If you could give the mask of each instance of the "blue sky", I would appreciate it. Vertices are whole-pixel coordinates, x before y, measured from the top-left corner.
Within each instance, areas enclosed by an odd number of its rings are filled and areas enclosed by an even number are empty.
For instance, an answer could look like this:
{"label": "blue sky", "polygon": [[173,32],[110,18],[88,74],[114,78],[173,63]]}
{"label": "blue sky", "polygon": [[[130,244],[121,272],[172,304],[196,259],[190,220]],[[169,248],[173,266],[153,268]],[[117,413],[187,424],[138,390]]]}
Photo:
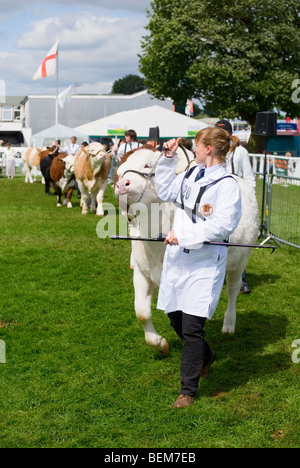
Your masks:
{"label": "blue sky", "polygon": [[33,82],[32,77],[58,36],[60,40],[60,91],[75,82],[80,83],[79,93],[101,93],[110,92],[113,81],[131,73],[138,74],[138,59],[137,55],[140,51],[140,43],[142,36],[146,34],[145,27],[147,23],[146,9],[150,8],[151,0],[88,0],[84,2],[80,0],[61,0],[56,2],[45,0],[36,1],[24,0],[0,0],[0,79],[5,80],[7,95],[18,95],[54,93],[56,84],[55,77],[46,78]]}

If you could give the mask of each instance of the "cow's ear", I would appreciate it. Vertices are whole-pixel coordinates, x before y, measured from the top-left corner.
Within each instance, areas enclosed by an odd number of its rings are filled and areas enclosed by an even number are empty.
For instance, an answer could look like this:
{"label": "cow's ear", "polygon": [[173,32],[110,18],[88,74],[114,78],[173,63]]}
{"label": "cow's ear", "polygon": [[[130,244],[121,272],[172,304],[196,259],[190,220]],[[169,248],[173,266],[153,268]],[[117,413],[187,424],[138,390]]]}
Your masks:
{"label": "cow's ear", "polygon": [[59,161],[64,163],[65,162],[64,159],[60,158],[58,158],[58,162]]}

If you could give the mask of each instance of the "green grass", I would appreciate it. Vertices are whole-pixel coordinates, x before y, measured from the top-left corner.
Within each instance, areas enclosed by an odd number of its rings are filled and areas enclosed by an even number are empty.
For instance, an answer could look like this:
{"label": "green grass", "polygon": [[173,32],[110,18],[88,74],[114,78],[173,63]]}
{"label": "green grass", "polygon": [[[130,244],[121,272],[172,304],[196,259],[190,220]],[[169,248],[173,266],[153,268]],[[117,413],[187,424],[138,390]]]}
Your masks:
{"label": "green grass", "polygon": [[[268,251],[254,251],[247,269],[248,281],[254,291],[248,296],[238,296],[238,310],[237,331],[235,336],[222,335],[221,330],[226,301],[225,287],[216,314],[206,328],[207,339],[218,354],[209,379],[200,385],[196,404],[182,411],[171,408],[181,386],[179,375],[181,344],[169,326],[167,316],[153,308],[155,326],[168,339],[171,348],[169,358],[164,358],[145,344],[142,329],[135,317],[133,302],[132,272],[129,268],[130,244],[97,239],[95,215],[81,216],[77,199],[73,209],[57,208],[54,197],[46,197],[42,184],[26,185],[21,178],[10,181],[1,178],[0,183],[0,294],[1,299],[0,322],[0,339],[5,341],[7,349],[7,364],[0,364],[0,447],[92,447],[115,448],[279,447],[299,447],[299,365],[292,362],[292,342],[300,337],[299,296],[299,274],[300,254],[298,250],[286,247],[270,255]],[[106,202],[115,202],[111,187],[106,194]]]}

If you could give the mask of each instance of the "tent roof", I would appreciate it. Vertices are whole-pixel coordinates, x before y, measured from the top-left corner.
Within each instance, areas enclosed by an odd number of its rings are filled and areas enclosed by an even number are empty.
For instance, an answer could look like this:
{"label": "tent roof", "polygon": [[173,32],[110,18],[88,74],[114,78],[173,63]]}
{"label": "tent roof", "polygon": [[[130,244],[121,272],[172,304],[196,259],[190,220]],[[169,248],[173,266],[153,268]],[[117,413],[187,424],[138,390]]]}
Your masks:
{"label": "tent roof", "polygon": [[91,137],[112,135],[117,135],[117,129],[121,129],[125,130],[134,129],[138,137],[147,139],[149,135],[149,128],[156,127],[160,128],[160,138],[183,137],[195,136],[191,132],[197,133],[201,129],[208,127],[207,124],[195,119],[190,118],[178,113],[169,110],[160,106],[155,105],[146,108],[118,113],[84,125],[76,127],[77,130],[87,134]]}
{"label": "tent roof", "polygon": [[62,142],[62,144],[74,136],[76,136],[79,144],[84,141],[88,141],[88,134],[84,134],[84,133],[72,128],[59,124],[57,124],[47,129],[32,136],[32,145],[36,147],[41,147],[50,145],[55,142],[56,139],[60,139]]}

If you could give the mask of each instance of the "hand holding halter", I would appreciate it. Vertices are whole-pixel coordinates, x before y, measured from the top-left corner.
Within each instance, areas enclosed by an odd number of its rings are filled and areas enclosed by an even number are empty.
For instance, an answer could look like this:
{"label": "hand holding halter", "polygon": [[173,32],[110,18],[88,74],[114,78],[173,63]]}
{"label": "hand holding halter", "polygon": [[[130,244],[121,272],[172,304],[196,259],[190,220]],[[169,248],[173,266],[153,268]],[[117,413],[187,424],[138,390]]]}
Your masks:
{"label": "hand holding halter", "polygon": [[164,144],[165,157],[169,158],[173,158],[177,151],[180,144],[181,138],[177,138],[179,139],[173,139],[169,141]]}

